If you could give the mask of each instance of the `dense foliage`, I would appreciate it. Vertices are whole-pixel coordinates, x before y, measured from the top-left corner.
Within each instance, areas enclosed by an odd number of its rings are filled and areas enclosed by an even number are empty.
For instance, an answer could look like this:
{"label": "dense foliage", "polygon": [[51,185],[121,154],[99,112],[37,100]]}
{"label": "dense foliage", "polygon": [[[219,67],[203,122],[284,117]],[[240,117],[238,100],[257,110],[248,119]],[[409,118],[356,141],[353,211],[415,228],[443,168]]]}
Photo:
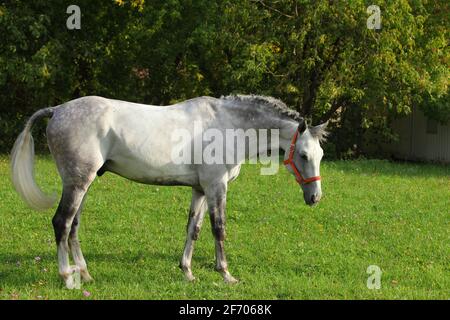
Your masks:
{"label": "dense foliage", "polygon": [[[388,1],[344,1],[194,0],[132,0],[98,1],[78,0],[77,5],[82,9],[81,30],[66,29],[67,7],[72,3],[65,1],[28,1],[8,0],[0,3],[0,150],[9,150],[26,117],[39,108],[60,103],[84,95],[97,95],[152,104],[166,104],[201,95],[218,96],[231,93],[254,93],[271,95],[281,99],[314,122],[331,119],[333,131],[329,154],[344,156],[376,151],[373,147],[394,137],[389,129],[389,122],[395,117],[409,113],[414,105],[422,108],[427,115],[443,122],[450,119],[450,107],[448,90],[449,70],[449,29],[448,25],[449,5],[447,1],[410,0]],[[369,16],[367,6],[377,4],[381,10],[381,30],[368,29],[366,23]]]}

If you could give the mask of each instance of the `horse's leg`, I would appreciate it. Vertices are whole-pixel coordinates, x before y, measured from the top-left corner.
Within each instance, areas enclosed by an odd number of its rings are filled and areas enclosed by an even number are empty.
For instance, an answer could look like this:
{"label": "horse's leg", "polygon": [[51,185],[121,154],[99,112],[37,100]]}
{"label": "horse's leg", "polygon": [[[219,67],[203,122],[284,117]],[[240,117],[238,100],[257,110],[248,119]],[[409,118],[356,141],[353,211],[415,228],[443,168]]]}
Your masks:
{"label": "horse's leg", "polygon": [[74,262],[79,269],[81,278],[84,282],[88,282],[93,280],[88,271],[86,263],[82,252],[78,238],[78,230],[80,222],[81,213],[87,196],[87,192],[83,198],[82,202],[73,220],[71,228],[69,235],[68,242],[72,255]]}
{"label": "horse's leg", "polygon": [[69,263],[69,254],[68,239],[72,224],[75,217],[82,202],[84,196],[93,178],[91,179],[86,179],[83,183],[79,182],[76,183],[64,184],[63,189],[62,197],[55,215],[52,220],[53,227],[54,227],[57,250],[59,270],[60,275],[64,281],[67,288],[72,289],[75,287],[74,279],[72,274],[73,274],[75,270]]}
{"label": "horse's leg", "polygon": [[194,244],[198,237],[206,210],[207,209],[206,200],[204,193],[193,188],[192,191],[192,198],[190,207],[189,216],[187,227],[187,234],[184,251],[180,264],[180,267],[183,271],[188,281],[192,281],[196,278],[192,275],[191,265],[192,256],[194,248]]}
{"label": "horse's leg", "polygon": [[211,185],[205,190],[206,194],[207,200],[211,223],[211,227],[215,240],[216,270],[222,274],[223,278],[226,283],[235,283],[238,281],[228,272],[228,266],[224,250],[224,241],[226,236],[225,229],[226,198],[227,186],[225,182],[221,182],[216,184]]}

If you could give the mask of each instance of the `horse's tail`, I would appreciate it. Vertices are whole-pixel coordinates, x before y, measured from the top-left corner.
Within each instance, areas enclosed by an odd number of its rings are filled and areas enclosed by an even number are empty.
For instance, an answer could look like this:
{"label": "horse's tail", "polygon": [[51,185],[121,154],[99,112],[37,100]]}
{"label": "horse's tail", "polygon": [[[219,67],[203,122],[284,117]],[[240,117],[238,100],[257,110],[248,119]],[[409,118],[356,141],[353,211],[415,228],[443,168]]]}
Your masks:
{"label": "horse's tail", "polygon": [[26,203],[32,208],[36,210],[44,210],[52,207],[55,201],[55,195],[51,196],[44,194],[35,182],[34,171],[34,142],[31,133],[32,125],[38,120],[47,117],[51,117],[54,111],[54,107],[49,107],[38,111],[31,116],[25,127],[16,140],[11,153],[11,163],[12,181],[15,189]]}

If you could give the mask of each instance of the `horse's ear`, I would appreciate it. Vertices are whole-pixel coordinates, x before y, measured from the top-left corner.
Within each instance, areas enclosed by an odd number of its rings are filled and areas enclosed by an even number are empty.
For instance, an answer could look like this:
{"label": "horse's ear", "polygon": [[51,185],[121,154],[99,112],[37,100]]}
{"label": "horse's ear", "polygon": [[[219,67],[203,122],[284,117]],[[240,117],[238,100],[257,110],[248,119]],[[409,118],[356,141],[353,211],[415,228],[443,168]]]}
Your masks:
{"label": "horse's ear", "polygon": [[299,122],[298,129],[296,129],[300,132],[298,133],[303,133],[307,128],[307,124],[305,120],[303,119],[299,120]]}
{"label": "horse's ear", "polygon": [[320,142],[321,141],[324,141],[326,138],[328,134],[328,133],[326,130],[326,129],[328,125],[328,121],[324,123],[313,127],[310,127],[309,130],[312,136],[318,138]]}

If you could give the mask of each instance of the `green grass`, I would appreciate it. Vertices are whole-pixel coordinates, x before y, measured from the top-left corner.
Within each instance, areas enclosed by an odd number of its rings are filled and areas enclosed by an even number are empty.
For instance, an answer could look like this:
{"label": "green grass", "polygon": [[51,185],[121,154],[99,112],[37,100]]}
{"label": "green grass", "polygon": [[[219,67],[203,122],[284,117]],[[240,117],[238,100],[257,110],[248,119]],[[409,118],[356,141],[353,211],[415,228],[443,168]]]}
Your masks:
{"label": "green grass", "polygon": [[[214,245],[209,223],[205,223],[194,253],[193,271],[199,281],[187,284],[178,265],[184,244],[190,188],[148,186],[131,182],[109,173],[96,180],[91,187],[83,215],[80,233],[81,243],[91,274],[97,281],[83,285],[82,290],[66,290],[57,274],[56,253],[51,222],[53,211],[33,212],[24,205],[10,184],[8,158],[0,157],[0,299],[303,299],[450,299],[450,240],[450,168],[442,166],[392,163],[385,161],[349,161],[323,162],[322,169],[324,198],[318,206],[311,208],[306,206],[295,180],[282,168],[277,176],[260,176],[258,166],[246,165],[241,171],[241,176],[231,184],[228,199],[226,250],[231,273],[241,281],[236,285],[225,285],[214,268]],[[37,180],[45,191],[60,190],[60,181],[53,163],[48,157],[38,157],[36,170]],[[366,286],[367,277],[366,270],[369,265],[378,265],[383,271],[380,290],[369,290]],[[83,290],[89,291],[92,296],[84,297]]]}

